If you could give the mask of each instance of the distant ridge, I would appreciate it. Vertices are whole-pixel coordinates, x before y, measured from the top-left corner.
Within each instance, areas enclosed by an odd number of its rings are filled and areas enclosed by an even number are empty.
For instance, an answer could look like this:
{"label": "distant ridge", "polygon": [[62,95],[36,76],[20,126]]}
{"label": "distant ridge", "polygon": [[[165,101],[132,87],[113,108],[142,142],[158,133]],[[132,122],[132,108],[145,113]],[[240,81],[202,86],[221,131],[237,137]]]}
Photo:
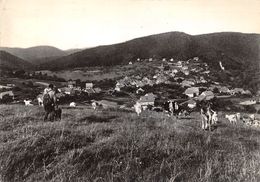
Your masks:
{"label": "distant ridge", "polygon": [[34,46],[36,47],[22,48],[14,48],[4,47],[0,47],[0,50],[2,50],[14,55],[31,63],[36,64],[47,62],[51,60],[56,59],[60,57],[69,55],[70,54],[71,54],[81,50],[79,49],[72,49],[64,51],[59,49],[55,47],[49,46]]}
{"label": "distant ridge", "polygon": [[33,65],[30,63],[9,53],[4,51],[0,51],[0,70],[18,70],[22,69],[25,70],[29,70],[33,69]]}

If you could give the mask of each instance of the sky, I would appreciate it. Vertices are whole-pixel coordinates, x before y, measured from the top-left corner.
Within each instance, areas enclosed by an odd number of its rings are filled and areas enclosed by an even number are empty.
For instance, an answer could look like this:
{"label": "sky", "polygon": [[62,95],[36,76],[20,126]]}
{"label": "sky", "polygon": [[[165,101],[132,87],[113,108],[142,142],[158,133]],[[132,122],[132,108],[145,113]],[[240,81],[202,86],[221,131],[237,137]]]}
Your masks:
{"label": "sky", "polygon": [[225,32],[227,31],[249,33],[260,33],[260,0],[0,0],[0,47],[21,47],[25,48],[40,45],[47,45],[54,46],[61,49],[84,48],[117,43],[144,36],[160,33],[174,31],[184,32],[193,35],[217,32]]}

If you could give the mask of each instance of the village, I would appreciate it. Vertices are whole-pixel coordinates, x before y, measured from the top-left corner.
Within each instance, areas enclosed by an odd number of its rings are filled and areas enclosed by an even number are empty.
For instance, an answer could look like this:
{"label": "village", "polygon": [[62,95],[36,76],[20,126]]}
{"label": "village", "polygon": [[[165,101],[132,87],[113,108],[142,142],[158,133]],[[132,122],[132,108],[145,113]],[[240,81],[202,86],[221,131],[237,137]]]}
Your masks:
{"label": "village", "polygon": [[[217,109],[231,111],[238,108],[243,111],[247,111],[249,107],[257,114],[257,109],[253,109],[259,102],[259,96],[254,96],[251,91],[240,88],[235,88],[228,84],[219,82],[217,77],[214,74],[215,69],[210,68],[210,66],[198,57],[194,57],[185,61],[181,60],[176,60],[172,58],[168,59],[164,58],[160,60],[151,58],[143,59],[138,58],[128,63],[125,67],[131,69],[131,66],[147,65],[150,71],[149,73],[137,71],[118,79],[113,80],[106,84],[98,82],[86,82],[71,79],[65,82],[55,84],[60,105],[68,105],[73,102],[73,106],[88,105],[94,102],[99,106],[106,108],[122,108],[131,110],[137,102],[144,111],[148,108],[152,110],[165,110],[165,103],[171,101],[175,101],[179,104],[191,110],[196,110],[196,104],[203,99],[211,99],[216,98],[221,101],[236,100],[235,105],[234,103],[222,105],[222,108]],[[8,83],[4,85],[0,85],[0,99],[2,103],[27,103],[27,105],[41,105],[41,101],[43,89],[47,87],[49,83],[42,81],[30,81],[27,85],[32,86],[33,94],[27,94],[26,97],[21,96],[17,97],[16,90],[21,90],[13,83]],[[225,69],[220,60],[219,65],[219,71],[224,71]]]}

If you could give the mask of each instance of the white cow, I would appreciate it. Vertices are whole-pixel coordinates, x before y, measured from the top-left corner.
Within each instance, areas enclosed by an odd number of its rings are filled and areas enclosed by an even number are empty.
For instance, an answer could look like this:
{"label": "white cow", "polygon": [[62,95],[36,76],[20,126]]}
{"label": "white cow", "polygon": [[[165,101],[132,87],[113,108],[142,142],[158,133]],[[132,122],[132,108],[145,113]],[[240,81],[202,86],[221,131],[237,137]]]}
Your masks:
{"label": "white cow", "polygon": [[34,105],[30,103],[33,101],[29,100],[24,100],[25,106],[32,106]]}
{"label": "white cow", "polygon": [[40,97],[38,97],[37,100],[38,100],[38,104],[39,106],[43,106],[43,99]]}
{"label": "white cow", "polygon": [[255,120],[255,115],[253,114],[251,114],[247,116],[249,117],[249,118],[253,120]]}
{"label": "white cow", "polygon": [[226,113],[225,118],[227,118],[231,124],[237,124],[238,120],[240,120],[241,116],[240,113],[236,113],[236,114],[227,115]]}
{"label": "white cow", "polygon": [[137,113],[138,117],[142,111],[142,107],[140,103],[137,102],[134,106],[135,112]]}
{"label": "white cow", "polygon": [[97,107],[97,103],[96,102],[92,102],[92,107],[95,111]]}
{"label": "white cow", "polygon": [[76,107],[76,103],[75,102],[71,102],[69,106],[72,107]]}
{"label": "white cow", "polygon": [[218,121],[218,115],[216,111],[213,111],[212,118],[212,124],[216,124]]}

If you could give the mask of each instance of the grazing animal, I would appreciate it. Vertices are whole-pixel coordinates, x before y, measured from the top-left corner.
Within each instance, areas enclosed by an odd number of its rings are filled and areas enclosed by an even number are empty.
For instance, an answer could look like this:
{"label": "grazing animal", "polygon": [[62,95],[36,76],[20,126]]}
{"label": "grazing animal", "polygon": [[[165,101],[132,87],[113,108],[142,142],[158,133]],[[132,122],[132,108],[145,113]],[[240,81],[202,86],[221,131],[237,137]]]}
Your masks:
{"label": "grazing animal", "polygon": [[96,102],[92,102],[92,107],[95,111],[97,107],[97,103]]}
{"label": "grazing animal", "polygon": [[40,97],[38,97],[37,100],[38,100],[38,104],[39,106],[43,106],[43,99]]}
{"label": "grazing animal", "polygon": [[137,102],[134,106],[135,112],[137,113],[138,117],[142,111],[142,107],[140,103]]}
{"label": "grazing animal", "polygon": [[76,103],[75,102],[71,102],[69,106],[72,107],[76,107]]}
{"label": "grazing animal", "polygon": [[226,113],[225,118],[227,118],[231,124],[237,124],[238,120],[240,120],[241,116],[240,113],[235,113],[237,114],[227,115]]}
{"label": "grazing animal", "polygon": [[247,116],[249,117],[249,118],[253,120],[255,120],[255,115],[253,114],[251,114]]}
{"label": "grazing animal", "polygon": [[24,100],[25,106],[32,106],[34,105],[30,103],[33,101],[29,100]]}
{"label": "grazing animal", "polygon": [[218,121],[218,115],[216,111],[213,111],[212,118],[212,124],[216,124]]}

